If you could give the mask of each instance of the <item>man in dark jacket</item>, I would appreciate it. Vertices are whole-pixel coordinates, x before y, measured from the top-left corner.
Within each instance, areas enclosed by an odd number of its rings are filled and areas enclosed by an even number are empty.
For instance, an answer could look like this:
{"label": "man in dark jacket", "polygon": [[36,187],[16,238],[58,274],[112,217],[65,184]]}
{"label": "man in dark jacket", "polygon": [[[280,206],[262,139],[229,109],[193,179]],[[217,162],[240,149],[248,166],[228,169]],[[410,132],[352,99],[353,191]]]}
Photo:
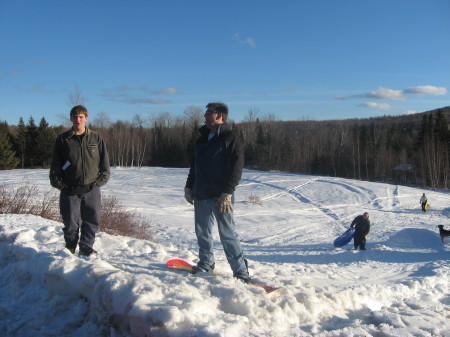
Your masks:
{"label": "man in dark jacket", "polygon": [[354,245],[355,249],[357,249],[359,245],[360,249],[361,250],[365,250],[366,238],[366,237],[370,230],[370,224],[369,215],[366,211],[363,215],[360,215],[355,218],[351,224],[351,227],[355,227]]}
{"label": "man in dark jacket", "polygon": [[84,106],[79,105],[72,108],[70,115],[72,128],[58,136],[55,143],[50,170],[50,181],[52,186],[60,190],[60,210],[63,220],[64,226],[63,230],[66,247],[71,253],[75,253],[77,245],[79,245],[79,255],[89,256],[96,251],[92,248],[95,240],[95,235],[99,228],[101,212],[101,198],[100,187],[106,184],[110,176],[110,168],[107,150],[102,137],[96,132],[87,128],[88,112]]}
{"label": "man in dark jacket", "polygon": [[213,240],[212,233],[215,218],[218,225],[218,230],[225,254],[235,277],[246,283],[250,281],[241,246],[235,228],[235,224],[233,216],[233,193],[241,178],[244,162],[244,155],[242,146],[238,138],[226,122],[228,114],[228,107],[222,103],[210,103],[206,106],[205,119],[205,125],[200,128],[200,137],[195,144],[193,158],[185,187],[185,198],[189,203],[194,204],[195,216],[195,228],[199,249],[199,262],[193,268],[193,273],[204,272],[211,272],[214,268]]}

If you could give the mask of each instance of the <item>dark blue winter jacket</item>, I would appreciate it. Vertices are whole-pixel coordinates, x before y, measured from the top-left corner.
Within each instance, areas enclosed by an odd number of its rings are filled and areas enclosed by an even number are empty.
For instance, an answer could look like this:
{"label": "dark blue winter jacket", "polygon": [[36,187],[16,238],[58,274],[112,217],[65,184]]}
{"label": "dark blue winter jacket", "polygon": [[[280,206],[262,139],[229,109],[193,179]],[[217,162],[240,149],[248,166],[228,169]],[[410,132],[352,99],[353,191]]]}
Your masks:
{"label": "dark blue winter jacket", "polygon": [[356,217],[351,224],[351,226],[355,226],[355,234],[359,234],[366,235],[369,233],[370,229],[370,220],[368,219],[364,219],[363,215],[360,215]]}
{"label": "dark blue winter jacket", "polygon": [[201,200],[219,198],[222,193],[232,194],[239,183],[241,177],[244,164],[244,152],[240,140],[232,130],[228,124],[225,123],[220,126],[219,132],[210,140],[207,139],[210,132],[208,126],[202,126],[199,130],[201,135],[194,146],[194,154],[185,187],[191,189],[193,194],[194,199]]}

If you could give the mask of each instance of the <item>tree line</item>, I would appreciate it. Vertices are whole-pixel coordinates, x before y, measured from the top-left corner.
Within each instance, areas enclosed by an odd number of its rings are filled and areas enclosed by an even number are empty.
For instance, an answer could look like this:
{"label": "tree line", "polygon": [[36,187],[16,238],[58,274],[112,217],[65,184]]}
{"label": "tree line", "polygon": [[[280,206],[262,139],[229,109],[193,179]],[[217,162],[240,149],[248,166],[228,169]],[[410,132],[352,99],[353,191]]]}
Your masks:
{"label": "tree line", "polygon": [[[326,121],[277,121],[272,115],[259,118],[257,110],[250,110],[245,120],[240,123],[229,122],[242,139],[245,153],[245,168],[271,170],[392,183],[433,188],[449,188],[450,168],[450,133],[447,120],[450,116],[450,106],[418,114],[393,117],[387,116],[375,118]],[[170,167],[188,167],[192,153],[192,146],[198,136],[198,129],[203,123],[203,111],[200,107],[187,107],[182,116],[173,116],[169,113],[162,113],[146,119],[139,115],[134,116],[131,121],[112,121],[103,113],[96,117],[89,126],[100,133],[106,141],[112,166],[131,167],[153,166]],[[49,167],[52,149],[56,136],[67,128],[62,126],[49,126],[44,117],[37,126],[31,116],[26,125],[21,117],[17,126],[10,126],[5,122],[0,123],[0,169]]]}

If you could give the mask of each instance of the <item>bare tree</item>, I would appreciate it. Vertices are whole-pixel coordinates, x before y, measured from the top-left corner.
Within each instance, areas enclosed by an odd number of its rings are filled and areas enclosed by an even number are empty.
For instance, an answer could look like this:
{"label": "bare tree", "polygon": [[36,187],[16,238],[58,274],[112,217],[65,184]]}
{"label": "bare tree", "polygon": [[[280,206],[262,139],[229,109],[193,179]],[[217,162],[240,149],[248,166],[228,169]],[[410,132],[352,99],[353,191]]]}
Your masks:
{"label": "bare tree", "polygon": [[200,107],[193,106],[191,105],[186,108],[183,113],[184,116],[184,120],[189,128],[196,128],[201,125],[202,126],[204,113],[202,108]]}
{"label": "bare tree", "polygon": [[257,121],[260,114],[260,113],[259,109],[253,108],[252,108],[248,110],[247,115],[244,119],[244,122],[248,122],[252,123]]}
{"label": "bare tree", "polygon": [[112,121],[108,114],[105,112],[99,112],[93,121],[93,126],[94,124],[96,128],[101,129],[107,129],[112,126]]}
{"label": "bare tree", "polygon": [[131,140],[131,166],[135,166],[142,167],[145,157],[146,151],[148,150],[148,146],[150,142],[150,135],[149,131],[146,127],[147,124],[143,118],[141,114],[136,114],[133,118],[131,126],[132,135]]}
{"label": "bare tree", "polygon": [[73,90],[68,93],[68,104],[72,107],[77,105],[84,104],[85,99],[82,96],[82,92],[78,85],[75,85]]}

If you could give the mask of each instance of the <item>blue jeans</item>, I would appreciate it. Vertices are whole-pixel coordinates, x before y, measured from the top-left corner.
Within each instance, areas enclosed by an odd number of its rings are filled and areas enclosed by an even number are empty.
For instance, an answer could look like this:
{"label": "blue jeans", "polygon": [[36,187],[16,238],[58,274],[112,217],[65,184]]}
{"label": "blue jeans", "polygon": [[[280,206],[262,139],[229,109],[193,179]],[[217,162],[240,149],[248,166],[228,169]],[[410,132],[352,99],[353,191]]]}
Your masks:
{"label": "blue jeans", "polygon": [[217,199],[207,199],[205,200],[194,200],[195,218],[195,228],[199,249],[199,261],[198,266],[206,270],[210,270],[210,266],[214,263],[213,244],[213,240],[212,233],[214,224],[214,220],[217,220],[219,235],[227,259],[233,272],[233,276],[248,276],[248,274],[243,257],[243,253],[238,236],[235,230],[235,224],[232,212],[225,214],[220,213],[217,206]]}

